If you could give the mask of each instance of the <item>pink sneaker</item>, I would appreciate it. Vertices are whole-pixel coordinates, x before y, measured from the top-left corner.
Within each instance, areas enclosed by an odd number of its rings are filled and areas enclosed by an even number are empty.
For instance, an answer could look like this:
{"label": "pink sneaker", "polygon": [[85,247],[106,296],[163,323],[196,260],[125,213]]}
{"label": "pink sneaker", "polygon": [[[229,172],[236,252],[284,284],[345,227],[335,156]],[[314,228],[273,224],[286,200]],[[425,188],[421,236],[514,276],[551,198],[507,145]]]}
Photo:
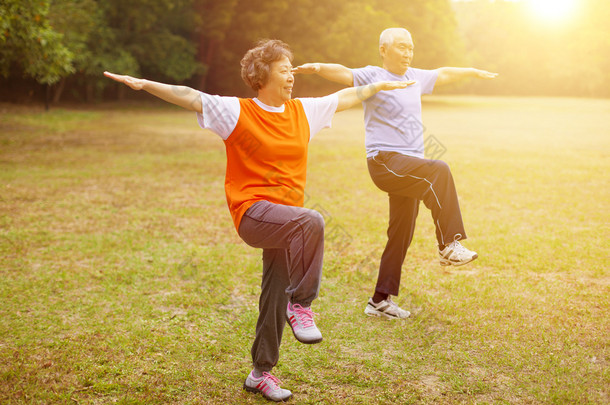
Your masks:
{"label": "pink sneaker", "polygon": [[267,372],[263,372],[262,376],[256,379],[251,372],[244,383],[243,387],[246,391],[256,393],[261,393],[262,396],[267,399],[275,402],[286,401],[292,397],[291,391],[280,388],[279,384],[281,383],[276,377]]}
{"label": "pink sneaker", "polygon": [[316,326],[313,317],[315,314],[310,307],[304,308],[298,304],[293,305],[289,302],[287,307],[286,316],[296,339],[302,343],[309,344],[318,343],[322,341],[322,334]]}

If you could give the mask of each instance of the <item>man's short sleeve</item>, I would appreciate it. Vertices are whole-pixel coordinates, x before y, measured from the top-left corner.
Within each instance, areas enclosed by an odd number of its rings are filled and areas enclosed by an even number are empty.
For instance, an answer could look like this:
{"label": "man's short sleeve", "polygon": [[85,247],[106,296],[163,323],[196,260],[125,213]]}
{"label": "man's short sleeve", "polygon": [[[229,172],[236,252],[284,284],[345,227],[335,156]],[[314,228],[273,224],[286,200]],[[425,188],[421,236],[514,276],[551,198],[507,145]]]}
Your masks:
{"label": "man's short sleeve", "polygon": [[408,79],[417,81],[421,87],[421,94],[430,94],[434,89],[435,83],[439,73],[435,70],[428,70],[412,68],[409,68],[407,74]]}
{"label": "man's short sleeve", "polygon": [[362,68],[350,69],[353,75],[353,82],[354,87],[359,86],[366,85],[375,82],[375,74],[376,70],[371,66],[367,66]]}
{"label": "man's short sleeve", "polygon": [[331,127],[333,117],[337,109],[338,103],[338,97],[335,93],[324,97],[314,98],[299,98],[303,106],[310,128],[310,141],[316,133],[325,128]]}
{"label": "man's short sleeve", "polygon": [[201,92],[202,112],[197,114],[197,119],[201,128],[208,129],[216,133],[225,141],[236,127],[239,118],[240,108],[239,99],[235,97],[227,97],[208,94]]}

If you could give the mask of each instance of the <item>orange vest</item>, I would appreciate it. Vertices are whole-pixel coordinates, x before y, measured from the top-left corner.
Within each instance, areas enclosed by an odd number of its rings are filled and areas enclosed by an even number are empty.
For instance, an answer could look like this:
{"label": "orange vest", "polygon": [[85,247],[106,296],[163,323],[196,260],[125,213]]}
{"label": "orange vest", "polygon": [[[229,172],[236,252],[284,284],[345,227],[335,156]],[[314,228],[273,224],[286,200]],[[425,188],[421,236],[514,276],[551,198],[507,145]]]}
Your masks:
{"label": "orange vest", "polygon": [[266,200],[272,203],[293,206],[302,206],[304,202],[304,191],[306,180],[307,153],[310,134],[310,128],[301,102],[293,98],[284,104],[284,112],[280,113],[265,111],[251,99],[240,99],[240,114],[236,127],[225,141],[227,160],[225,184],[226,197],[235,226],[238,231],[241,219],[248,208],[258,201]]}

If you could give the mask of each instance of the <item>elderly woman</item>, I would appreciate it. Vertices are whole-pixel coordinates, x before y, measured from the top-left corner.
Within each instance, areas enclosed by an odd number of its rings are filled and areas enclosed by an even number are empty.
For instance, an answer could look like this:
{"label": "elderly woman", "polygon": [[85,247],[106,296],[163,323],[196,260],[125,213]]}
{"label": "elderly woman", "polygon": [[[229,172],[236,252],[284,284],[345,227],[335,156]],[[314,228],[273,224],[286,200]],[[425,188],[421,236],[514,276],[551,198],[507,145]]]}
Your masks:
{"label": "elderly woman", "polygon": [[404,88],[413,82],[381,82],[361,87],[344,89],[327,97],[291,99],[294,80],[291,63],[293,56],[288,46],[280,40],[264,40],[247,52],[241,62],[243,79],[257,94],[257,98],[249,99],[209,95],[184,86],[174,86],[105,72],[106,76],[127,85],[135,90],[144,90],[166,101],[196,112],[199,125],[218,134],[225,142],[227,158],[225,189],[230,213],[239,236],[250,246],[263,249],[263,274],[256,335],[251,351],[254,368],[244,381],[244,388],[251,392],[258,392],[271,401],[285,401],[293,395],[290,391],[280,388],[278,379],[270,373],[279,360],[279,348],[285,323],[289,323],[296,339],[307,344],[322,342],[322,336],[315,324],[311,304],[318,295],[322,270],[324,234],[324,220],[318,212],[303,207],[308,145],[311,138],[320,130],[330,126],[334,113],[348,108],[381,91]]}

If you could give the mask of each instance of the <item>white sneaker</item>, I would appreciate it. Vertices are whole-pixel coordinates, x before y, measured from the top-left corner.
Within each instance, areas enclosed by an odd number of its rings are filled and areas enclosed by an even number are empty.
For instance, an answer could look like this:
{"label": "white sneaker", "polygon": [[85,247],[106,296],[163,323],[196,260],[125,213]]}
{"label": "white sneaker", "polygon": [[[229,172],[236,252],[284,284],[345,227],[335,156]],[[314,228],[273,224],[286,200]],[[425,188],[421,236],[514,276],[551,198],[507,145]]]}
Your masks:
{"label": "white sneaker", "polygon": [[322,341],[322,334],[316,326],[313,317],[315,314],[310,307],[304,308],[298,304],[293,305],[289,302],[287,307],[286,316],[296,339],[302,343],[309,344],[318,343]]}
{"label": "white sneaker", "polygon": [[446,246],[443,250],[439,250],[440,262],[441,266],[460,266],[468,263],[476,259],[479,256],[476,252],[468,250],[457,241],[455,241],[450,244]]}
{"label": "white sneaker", "polygon": [[256,379],[251,372],[244,383],[243,387],[247,392],[260,393],[267,399],[275,402],[286,401],[292,397],[291,391],[280,388],[279,384],[281,383],[276,377],[267,372],[263,372],[262,376]]}
{"label": "white sneaker", "polygon": [[382,301],[378,303],[373,302],[372,298],[370,298],[364,312],[370,316],[378,316],[384,317],[390,319],[406,319],[411,315],[410,312],[402,309],[388,297],[387,299]]}

